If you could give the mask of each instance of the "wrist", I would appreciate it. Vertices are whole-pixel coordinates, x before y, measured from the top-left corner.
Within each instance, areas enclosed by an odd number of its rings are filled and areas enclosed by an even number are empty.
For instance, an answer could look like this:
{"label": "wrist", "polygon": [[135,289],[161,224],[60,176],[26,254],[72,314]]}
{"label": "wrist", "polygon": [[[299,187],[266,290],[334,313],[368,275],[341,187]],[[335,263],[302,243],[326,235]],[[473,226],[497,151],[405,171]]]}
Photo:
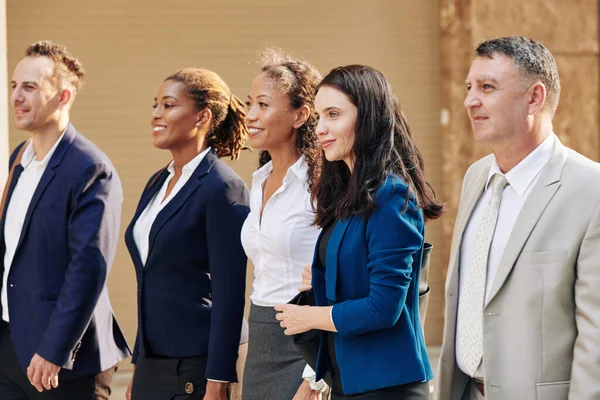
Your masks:
{"label": "wrist", "polygon": [[227,386],[227,382],[220,382],[208,380],[207,383],[206,388],[206,392],[208,393],[221,394],[226,393]]}

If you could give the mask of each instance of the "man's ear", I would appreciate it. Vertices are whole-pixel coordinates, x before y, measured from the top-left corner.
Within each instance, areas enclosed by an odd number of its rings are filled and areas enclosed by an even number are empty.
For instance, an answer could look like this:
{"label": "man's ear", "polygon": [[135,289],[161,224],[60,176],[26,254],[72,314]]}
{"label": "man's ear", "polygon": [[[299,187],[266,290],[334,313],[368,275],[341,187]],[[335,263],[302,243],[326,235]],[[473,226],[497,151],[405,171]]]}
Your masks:
{"label": "man's ear", "polygon": [[64,88],[60,90],[58,94],[59,98],[58,104],[58,108],[62,109],[63,108],[69,106],[74,98],[75,94],[72,88]]}
{"label": "man's ear", "polygon": [[547,91],[545,85],[541,82],[537,81],[530,88],[527,93],[528,107],[528,114],[532,116],[544,108],[547,97]]}

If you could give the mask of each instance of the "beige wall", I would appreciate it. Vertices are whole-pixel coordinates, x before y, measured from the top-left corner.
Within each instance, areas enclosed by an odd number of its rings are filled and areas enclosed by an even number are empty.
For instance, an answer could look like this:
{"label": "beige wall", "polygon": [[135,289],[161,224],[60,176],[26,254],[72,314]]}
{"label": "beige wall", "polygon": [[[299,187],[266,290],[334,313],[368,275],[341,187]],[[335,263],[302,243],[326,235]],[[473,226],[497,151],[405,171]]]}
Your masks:
{"label": "beige wall", "polygon": [[[143,187],[149,176],[169,161],[169,155],[152,148],[149,122],[152,100],[162,79],[180,67],[201,66],[217,71],[228,83],[235,94],[245,98],[250,82],[258,72],[257,53],[265,44],[278,45],[313,62],[324,73],[338,64],[365,63],[377,67],[389,78],[401,101],[427,164],[427,174],[434,187],[441,189],[442,148],[439,123],[440,91],[438,1],[387,0],[376,1],[365,7],[363,1],[327,1],[284,2],[276,0],[249,1],[212,1],[183,0],[171,3],[143,0],[88,2],[77,0],[34,1],[20,0],[8,2],[8,67],[11,72],[27,45],[37,40],[48,39],[63,43],[82,61],[87,73],[87,82],[74,107],[72,120],[80,131],[95,142],[111,157],[121,176],[125,194],[122,232],[131,218]],[[119,320],[132,345],[136,326],[135,276],[126,248],[121,241],[109,282],[111,298]],[[429,239],[439,248],[434,252],[432,277],[433,291],[428,319],[427,337],[431,343],[439,343],[443,284],[440,272],[443,264],[441,226],[438,222],[429,225]],[[248,183],[256,165],[257,153],[247,152],[233,166]],[[11,148],[25,138],[24,133],[15,131],[11,121],[10,142]]]}
{"label": "beige wall", "polygon": [[0,85],[0,189],[3,188],[7,175],[8,153],[8,106],[7,83],[7,72],[6,63],[7,59],[6,48],[6,34],[7,30],[6,23],[6,0],[0,0],[0,82],[3,82]]}

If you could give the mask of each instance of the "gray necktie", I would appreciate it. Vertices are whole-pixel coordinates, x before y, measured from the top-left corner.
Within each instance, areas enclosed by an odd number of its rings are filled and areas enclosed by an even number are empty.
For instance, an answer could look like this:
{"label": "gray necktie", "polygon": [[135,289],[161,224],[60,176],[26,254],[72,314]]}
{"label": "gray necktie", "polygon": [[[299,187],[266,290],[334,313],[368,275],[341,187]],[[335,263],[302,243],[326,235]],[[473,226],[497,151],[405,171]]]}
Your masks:
{"label": "gray necktie", "polygon": [[489,252],[496,225],[503,191],[507,184],[507,180],[503,175],[495,174],[491,179],[492,197],[486,208],[477,230],[472,254],[468,266],[465,281],[461,288],[459,296],[458,321],[459,330],[458,345],[468,374],[473,377],[483,357],[483,345],[482,341],[483,327],[482,323]]}

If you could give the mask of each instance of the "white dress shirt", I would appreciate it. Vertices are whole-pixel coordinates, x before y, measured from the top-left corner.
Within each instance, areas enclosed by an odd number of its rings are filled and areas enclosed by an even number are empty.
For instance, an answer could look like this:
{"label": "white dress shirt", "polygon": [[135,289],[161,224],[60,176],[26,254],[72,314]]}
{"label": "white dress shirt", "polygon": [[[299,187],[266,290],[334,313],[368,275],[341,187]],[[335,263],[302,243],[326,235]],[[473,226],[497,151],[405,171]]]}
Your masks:
{"label": "white dress shirt", "polygon": [[[479,223],[491,198],[492,191],[489,185],[492,177],[496,174],[504,175],[508,183],[502,194],[502,199],[500,204],[497,222],[490,248],[487,271],[485,303],[487,304],[489,294],[495,278],[501,259],[518,216],[524,204],[536,183],[544,167],[550,159],[556,139],[555,133],[551,133],[547,138],[518,164],[505,174],[501,172],[495,159],[491,164],[484,190],[474,208],[463,234],[460,251],[459,268],[459,294],[465,282]],[[461,332],[457,325],[456,340],[456,359],[458,367],[463,371],[467,370],[464,364],[462,354],[458,345],[458,339]],[[482,362],[474,376],[483,378]]]}
{"label": "white dress shirt", "polygon": [[[23,170],[19,177],[14,189],[7,208],[4,229],[5,250],[4,261],[4,269],[1,294],[2,314],[2,319],[9,323],[9,314],[7,294],[8,278],[11,266],[21,234],[25,218],[31,201],[35,191],[49,162],[49,161],[63,137],[65,132],[63,132],[57,141],[43,159],[39,161],[35,159],[36,155],[33,145],[29,143],[23,153],[21,163]],[[6,182],[7,186],[11,182]]]}
{"label": "white dress shirt", "polygon": [[157,216],[160,212],[176,195],[190,178],[195,170],[211,149],[210,146],[185,165],[182,169],[182,174],[166,199],[164,198],[171,179],[174,177],[174,161],[171,161],[167,168],[169,175],[164,182],[160,189],[150,201],[136,222],[133,231],[133,237],[138,250],[143,266],[146,263],[149,249],[149,237],[152,226]]}
{"label": "white dress shirt", "polygon": [[252,186],[250,196],[250,212],[242,227],[241,239],[244,250],[254,266],[253,290],[250,297],[253,304],[265,307],[271,307],[277,304],[286,303],[299,293],[297,287],[301,284],[304,265],[312,263],[315,246],[320,230],[317,226],[313,225],[314,214],[307,181],[308,167],[303,156],[289,168],[281,186],[266,203],[260,219],[263,198],[263,184],[272,171],[272,162],[267,163],[253,174]]}
{"label": "white dress shirt", "polygon": [[[281,186],[269,199],[261,213],[263,198],[263,185],[273,169],[270,161],[254,173],[250,197],[250,212],[242,227],[241,241],[246,254],[254,266],[253,290],[250,297],[253,304],[265,307],[271,307],[277,304],[286,303],[299,293],[297,287],[301,285],[304,266],[312,263],[316,242],[321,229],[312,223],[315,216],[307,183],[308,168],[303,155],[288,170]],[[303,373],[303,377],[315,376],[314,371],[307,365]]]}

